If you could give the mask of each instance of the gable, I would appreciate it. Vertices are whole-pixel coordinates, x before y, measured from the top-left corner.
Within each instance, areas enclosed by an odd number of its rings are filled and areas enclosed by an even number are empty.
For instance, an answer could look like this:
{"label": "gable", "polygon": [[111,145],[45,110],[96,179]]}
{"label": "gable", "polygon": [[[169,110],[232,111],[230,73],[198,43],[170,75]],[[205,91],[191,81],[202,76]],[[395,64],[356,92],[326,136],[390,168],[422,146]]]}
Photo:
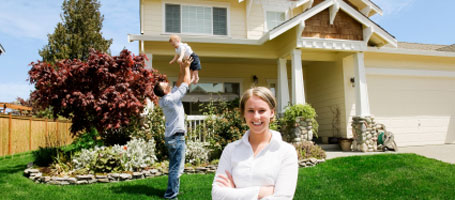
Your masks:
{"label": "gable", "polygon": [[[345,40],[347,39],[356,42],[362,42],[366,45],[380,47],[389,44],[395,47],[397,46],[397,42],[394,36],[389,33],[369,18],[343,0],[314,0],[317,4],[281,24],[273,29],[263,36],[264,40],[271,40],[294,27],[298,26],[298,37],[319,39],[320,38],[324,39],[329,38]],[[306,29],[308,19],[315,17],[316,15],[320,15],[318,17],[314,18],[310,28]],[[326,24],[328,18],[332,22],[330,26]],[[336,20],[337,25],[334,24]]]}
{"label": "gable", "polygon": [[362,24],[358,22],[346,13],[340,10],[337,14],[332,26],[330,23],[330,14],[328,8],[305,21],[305,27],[302,33],[302,37],[324,38],[327,39],[337,39],[354,40],[363,41],[363,28]]}

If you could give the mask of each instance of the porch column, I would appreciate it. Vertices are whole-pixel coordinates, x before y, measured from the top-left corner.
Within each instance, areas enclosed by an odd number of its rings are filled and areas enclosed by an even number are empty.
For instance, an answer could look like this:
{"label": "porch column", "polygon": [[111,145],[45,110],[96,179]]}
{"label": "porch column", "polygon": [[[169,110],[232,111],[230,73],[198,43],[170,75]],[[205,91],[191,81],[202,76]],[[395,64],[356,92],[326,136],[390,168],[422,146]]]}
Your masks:
{"label": "porch column", "polygon": [[285,108],[289,103],[289,91],[288,87],[287,66],[287,60],[283,58],[279,58],[277,67],[279,68],[277,69],[278,75],[277,88],[278,106],[278,113],[283,113]]}
{"label": "porch column", "polygon": [[301,53],[302,53],[300,49],[293,49],[291,53],[292,61],[292,104],[305,104],[304,86],[303,77],[302,64]]}
{"label": "porch column", "polygon": [[366,116],[370,116],[370,110],[369,103],[367,86],[366,79],[364,61],[364,54],[363,52],[359,52],[355,54],[354,55],[354,62],[355,84],[356,106],[356,116],[364,117]]}
{"label": "porch column", "polygon": [[146,53],[146,55],[149,60],[147,61],[146,62],[146,69],[150,70],[153,69],[152,65],[153,55],[150,53]]}

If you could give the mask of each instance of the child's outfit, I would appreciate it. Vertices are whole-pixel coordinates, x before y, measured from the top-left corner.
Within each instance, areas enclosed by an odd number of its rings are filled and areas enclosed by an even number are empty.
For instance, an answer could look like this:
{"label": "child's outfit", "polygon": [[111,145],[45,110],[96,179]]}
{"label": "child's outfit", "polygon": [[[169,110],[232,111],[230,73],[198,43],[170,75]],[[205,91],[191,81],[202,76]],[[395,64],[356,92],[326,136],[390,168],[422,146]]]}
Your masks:
{"label": "child's outfit", "polygon": [[179,47],[175,49],[176,54],[179,56],[183,48],[184,50],[184,58],[187,58],[192,57],[193,59],[192,64],[191,62],[190,69],[193,71],[197,71],[201,70],[201,66],[199,58],[197,54],[193,52],[193,51],[190,46],[186,43],[181,43],[180,41],[179,46]]}

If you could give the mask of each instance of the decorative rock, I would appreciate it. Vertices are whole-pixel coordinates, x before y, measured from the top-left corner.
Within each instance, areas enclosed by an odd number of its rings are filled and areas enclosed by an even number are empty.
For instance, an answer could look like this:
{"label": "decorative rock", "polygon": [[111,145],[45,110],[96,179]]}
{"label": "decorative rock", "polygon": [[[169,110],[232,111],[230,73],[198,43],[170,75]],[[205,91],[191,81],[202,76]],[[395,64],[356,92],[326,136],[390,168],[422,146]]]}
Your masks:
{"label": "decorative rock", "polygon": [[82,184],[88,184],[88,181],[86,180],[80,180],[82,181],[78,181],[75,183],[79,185]]}
{"label": "decorative rock", "polygon": [[96,175],[96,177],[95,175],[96,179],[105,179],[109,178],[105,175]]}
{"label": "decorative rock", "polygon": [[79,180],[83,180],[86,179],[84,180],[94,179],[94,176],[89,174],[90,175],[78,175],[75,177]]}
{"label": "decorative rock", "polygon": [[122,173],[121,175],[120,173],[120,178],[124,180],[128,180],[132,179],[132,175],[130,174]]}
{"label": "decorative rock", "polygon": [[97,179],[97,182],[104,183],[109,183],[110,182],[109,179],[105,178],[106,179]]}
{"label": "decorative rock", "polygon": [[134,179],[142,179],[143,178],[143,174],[140,172],[133,172],[133,175],[132,175]]}
{"label": "decorative rock", "polygon": [[37,169],[26,169],[25,171],[24,169],[24,174],[29,175],[31,173],[39,173],[39,170]]}
{"label": "decorative rock", "polygon": [[68,177],[65,181],[69,182],[71,184],[76,184],[77,183],[77,179],[73,177],[69,178]]}
{"label": "decorative rock", "polygon": [[317,164],[317,159],[315,158],[310,158],[310,160],[309,158],[310,162],[315,164],[316,162]]}
{"label": "decorative rock", "polygon": [[69,185],[70,183],[66,181],[62,181],[57,183],[60,185]]}
{"label": "decorative rock", "polygon": [[57,185],[61,182],[56,181],[52,181],[52,180],[47,183],[54,185]]}
{"label": "decorative rock", "polygon": [[156,169],[152,169],[151,168],[150,173],[155,174],[159,171]]}
{"label": "decorative rock", "polygon": [[66,179],[62,177],[52,177],[51,180],[54,181],[61,182],[59,181],[63,181]]}

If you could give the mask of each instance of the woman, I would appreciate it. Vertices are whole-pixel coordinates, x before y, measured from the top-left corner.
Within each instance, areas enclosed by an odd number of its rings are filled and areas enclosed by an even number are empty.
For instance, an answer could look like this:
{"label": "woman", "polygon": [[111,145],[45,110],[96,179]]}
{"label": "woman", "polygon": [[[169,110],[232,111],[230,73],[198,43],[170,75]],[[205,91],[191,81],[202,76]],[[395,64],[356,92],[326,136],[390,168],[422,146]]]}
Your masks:
{"label": "woman", "polygon": [[286,142],[282,141],[280,133],[269,129],[269,124],[274,118],[276,105],[276,101],[270,90],[264,87],[256,87],[248,90],[243,94],[240,103],[241,113],[245,120],[249,129],[240,140],[231,143],[226,146],[221,156],[218,167],[212,187],[212,199],[237,199],[245,200],[249,199],[253,200],[260,199],[292,199],[295,191],[298,173],[298,168],[297,155],[294,147]]}

